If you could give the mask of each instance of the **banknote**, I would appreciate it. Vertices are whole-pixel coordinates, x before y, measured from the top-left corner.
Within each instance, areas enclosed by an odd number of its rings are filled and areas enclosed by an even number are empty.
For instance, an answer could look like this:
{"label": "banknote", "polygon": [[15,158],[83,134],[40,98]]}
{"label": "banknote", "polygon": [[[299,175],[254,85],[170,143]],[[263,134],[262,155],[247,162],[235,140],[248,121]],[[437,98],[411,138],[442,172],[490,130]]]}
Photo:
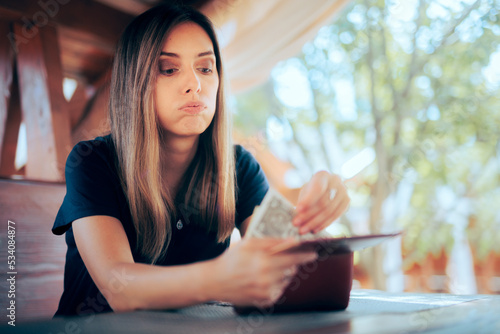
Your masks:
{"label": "banknote", "polygon": [[298,228],[292,224],[292,220],[296,213],[295,207],[283,196],[275,189],[271,188],[266,195],[260,206],[256,207],[253,214],[246,233],[246,236],[260,238],[266,237],[283,238],[294,238],[300,241],[307,240],[311,240],[320,237],[330,236],[324,232],[317,234],[310,233],[301,235]]}

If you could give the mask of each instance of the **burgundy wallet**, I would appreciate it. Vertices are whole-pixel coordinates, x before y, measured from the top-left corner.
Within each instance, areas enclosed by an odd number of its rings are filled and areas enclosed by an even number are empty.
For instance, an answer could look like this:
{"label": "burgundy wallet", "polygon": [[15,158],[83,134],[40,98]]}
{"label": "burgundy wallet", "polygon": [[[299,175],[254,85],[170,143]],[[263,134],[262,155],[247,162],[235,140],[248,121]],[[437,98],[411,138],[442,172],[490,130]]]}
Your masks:
{"label": "burgundy wallet", "polygon": [[297,252],[303,250],[315,250],[318,254],[318,259],[300,267],[281,296],[274,305],[266,307],[252,306],[235,306],[235,311],[239,314],[247,314],[255,312],[266,314],[282,312],[343,310],[348,306],[352,284],[353,264],[353,251],[359,250],[376,245],[390,238],[401,234],[396,232],[395,234],[371,235],[337,238],[325,238],[306,241],[285,250],[283,252]]}

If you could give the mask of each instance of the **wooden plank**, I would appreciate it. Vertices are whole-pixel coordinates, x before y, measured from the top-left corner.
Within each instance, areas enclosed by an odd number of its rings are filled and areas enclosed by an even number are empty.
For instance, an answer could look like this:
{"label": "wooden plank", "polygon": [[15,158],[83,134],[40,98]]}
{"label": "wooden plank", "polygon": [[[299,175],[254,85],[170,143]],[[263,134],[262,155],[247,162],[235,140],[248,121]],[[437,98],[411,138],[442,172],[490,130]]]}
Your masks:
{"label": "wooden plank", "polygon": [[85,31],[103,39],[108,43],[114,45],[126,26],[134,17],[105,5],[91,0],[82,1],[60,0],[42,0],[38,1],[24,0],[0,0],[0,12],[2,16],[11,19],[20,19],[23,23],[21,28],[18,32],[20,37],[29,39],[32,33],[27,28],[27,22],[31,21],[36,22],[37,28],[43,27],[51,21],[64,26],[78,30]]}
{"label": "wooden plank", "polygon": [[10,24],[6,21],[0,20],[0,158],[2,153],[2,149],[4,145],[4,138],[6,129],[8,108],[11,92],[11,88],[13,76],[13,52],[9,41],[6,37],[10,32]]}
{"label": "wooden plank", "polygon": [[[0,231],[0,241],[2,245],[7,246],[7,220],[15,221],[16,233],[16,268],[18,274],[16,278],[16,321],[16,325],[28,319],[44,318],[48,319],[52,317],[56,310],[63,288],[63,277],[66,247],[64,237],[52,235],[50,231],[56,215],[65,195],[65,185],[57,183],[17,181],[0,179],[0,220],[4,226]],[[3,271],[1,278],[0,289],[5,292],[6,277]],[[4,251],[0,255],[0,261],[6,264],[8,252]],[[4,304],[9,301],[6,296],[1,298],[0,307],[8,307]]]}
{"label": "wooden plank", "polygon": [[[47,82],[47,70],[44,59],[44,54],[41,36],[37,33],[26,43],[20,43],[18,46],[17,63],[17,70],[19,82],[21,101],[21,106],[23,119],[26,126],[28,151],[27,153],[28,159],[26,167],[26,177],[31,179],[48,180],[58,181],[62,179],[61,168],[58,164],[57,153],[52,120],[49,90]],[[21,35],[23,28],[21,24],[15,22],[14,27],[14,33]]]}
{"label": "wooden plank", "polygon": [[56,146],[57,162],[60,174],[64,176],[64,168],[67,157],[72,148],[71,139],[70,117],[68,111],[68,106],[63,94],[63,78],[62,69],[58,36],[56,28],[51,26],[47,26],[40,29],[43,51],[43,57],[46,69],[46,73],[51,73],[47,77],[47,82],[51,111],[53,131]]}

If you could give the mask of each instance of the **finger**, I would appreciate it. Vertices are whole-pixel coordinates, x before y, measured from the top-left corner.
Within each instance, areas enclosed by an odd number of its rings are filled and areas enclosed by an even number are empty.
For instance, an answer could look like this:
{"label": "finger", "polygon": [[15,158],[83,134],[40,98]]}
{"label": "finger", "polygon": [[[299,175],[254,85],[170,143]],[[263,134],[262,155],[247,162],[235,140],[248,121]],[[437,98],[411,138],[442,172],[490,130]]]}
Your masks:
{"label": "finger", "polygon": [[324,195],[321,200],[317,202],[315,206],[310,208],[309,210],[303,212],[303,213],[299,214],[295,217],[294,226],[303,226],[317,216],[326,210],[331,210],[336,207],[340,204],[342,195],[338,195],[331,199],[329,195]]}
{"label": "finger", "polygon": [[288,286],[297,273],[298,271],[298,266],[293,266],[288,268],[283,271],[283,276],[282,280],[284,284],[285,287]]}
{"label": "finger", "polygon": [[[334,221],[344,213],[347,209],[349,205],[350,201],[348,198],[346,200],[342,202],[340,206],[335,209],[337,210],[333,213],[332,217],[333,217],[332,223]],[[313,233],[317,233],[322,230],[328,227],[331,223],[326,223],[317,228],[312,231]]]}
{"label": "finger", "polygon": [[265,237],[263,238],[246,238],[244,241],[248,246],[254,249],[260,249],[264,251],[268,251],[273,249],[275,247],[285,247],[285,248],[289,245],[298,242],[293,238],[287,238],[285,239],[281,238],[277,238]]}
{"label": "finger", "polygon": [[292,248],[297,245],[301,243],[300,242],[298,239],[292,238],[288,240],[289,241],[279,243],[272,247],[268,250],[270,255],[279,253]]}
{"label": "finger", "polygon": [[329,180],[330,174],[325,171],[320,171],[314,175],[304,188],[300,191],[299,197],[296,208],[297,212],[300,212],[306,209],[318,201],[324,192],[325,193],[328,188],[329,184]]}
{"label": "finger", "polygon": [[298,266],[296,265],[290,267],[285,269],[284,272],[284,276],[287,278],[289,278],[294,277],[298,270]]}
{"label": "finger", "polygon": [[286,269],[290,267],[307,263],[317,260],[318,254],[314,251],[306,251],[308,252],[303,252],[285,253],[287,252],[274,255],[273,266],[277,271],[282,272]]}
{"label": "finger", "polygon": [[277,282],[274,286],[270,295],[264,302],[264,307],[268,307],[271,306],[276,303],[283,294],[287,286],[290,284],[291,280],[283,279],[279,279],[281,280],[275,281]]}
{"label": "finger", "polygon": [[309,233],[307,232],[317,233],[324,229],[333,223],[337,219],[338,219],[348,206],[349,201],[348,197],[341,201],[338,205],[327,210],[318,215],[300,229],[298,233]]}
{"label": "finger", "polygon": [[331,188],[336,192],[333,198],[330,197],[330,192],[324,194],[320,201],[313,207],[308,210],[301,213],[297,214],[293,221],[294,225],[299,227],[304,225],[313,219],[321,213],[326,210],[332,210],[338,206],[344,199],[348,197],[346,189],[341,185],[336,188]]}
{"label": "finger", "polygon": [[308,216],[316,215],[318,210],[319,211],[323,209],[320,204],[324,205],[333,199],[347,195],[345,187],[343,185],[339,176],[335,175],[325,174],[328,175],[327,183],[322,183],[325,187],[317,192],[316,197],[316,201],[307,205],[303,204],[302,205],[300,210],[297,210],[297,214],[294,218],[294,222],[297,227],[303,224]]}
{"label": "finger", "polygon": [[326,207],[323,211],[318,211],[315,216],[308,218],[304,224],[300,228],[298,233],[303,234],[310,232],[315,232],[317,229],[326,224],[327,226],[331,224],[335,219],[333,218],[334,214],[337,210],[337,208],[343,203],[334,201],[331,205]]}

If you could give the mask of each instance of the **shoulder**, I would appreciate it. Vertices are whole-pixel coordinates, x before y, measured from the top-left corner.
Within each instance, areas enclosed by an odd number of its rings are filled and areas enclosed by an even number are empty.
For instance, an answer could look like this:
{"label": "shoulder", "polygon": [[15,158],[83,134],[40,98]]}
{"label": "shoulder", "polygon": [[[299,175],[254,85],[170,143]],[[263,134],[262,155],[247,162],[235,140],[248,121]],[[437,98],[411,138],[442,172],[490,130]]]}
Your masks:
{"label": "shoulder", "polygon": [[90,180],[99,181],[103,181],[107,179],[114,179],[117,173],[117,159],[115,150],[111,135],[99,137],[92,140],[82,141],[75,145],[67,159],[65,169],[66,184],[81,184]]}
{"label": "shoulder", "polygon": [[235,168],[238,182],[241,186],[241,183],[248,179],[254,179],[264,180],[265,176],[263,171],[260,165],[253,155],[250,152],[240,145],[234,145],[235,157]]}
{"label": "shoulder", "polygon": [[240,167],[247,166],[250,164],[258,164],[257,161],[253,155],[241,145],[237,144],[238,145],[234,145],[236,167],[237,171]]}
{"label": "shoulder", "polygon": [[109,135],[92,140],[79,142],[75,145],[67,160],[65,173],[66,179],[66,195],[56,217],[52,231],[56,234],[62,234],[70,228],[73,221],[85,217],[99,215],[112,216],[122,221],[123,216],[119,208],[126,207],[127,203],[122,190],[120,180],[117,172],[114,146]]}
{"label": "shoulder", "polygon": [[76,170],[87,167],[96,167],[103,163],[108,165],[114,165],[114,162],[116,155],[111,135],[100,137],[98,137],[92,140],[82,141],[76,144],[68,156],[66,163],[66,175],[71,174]]}

